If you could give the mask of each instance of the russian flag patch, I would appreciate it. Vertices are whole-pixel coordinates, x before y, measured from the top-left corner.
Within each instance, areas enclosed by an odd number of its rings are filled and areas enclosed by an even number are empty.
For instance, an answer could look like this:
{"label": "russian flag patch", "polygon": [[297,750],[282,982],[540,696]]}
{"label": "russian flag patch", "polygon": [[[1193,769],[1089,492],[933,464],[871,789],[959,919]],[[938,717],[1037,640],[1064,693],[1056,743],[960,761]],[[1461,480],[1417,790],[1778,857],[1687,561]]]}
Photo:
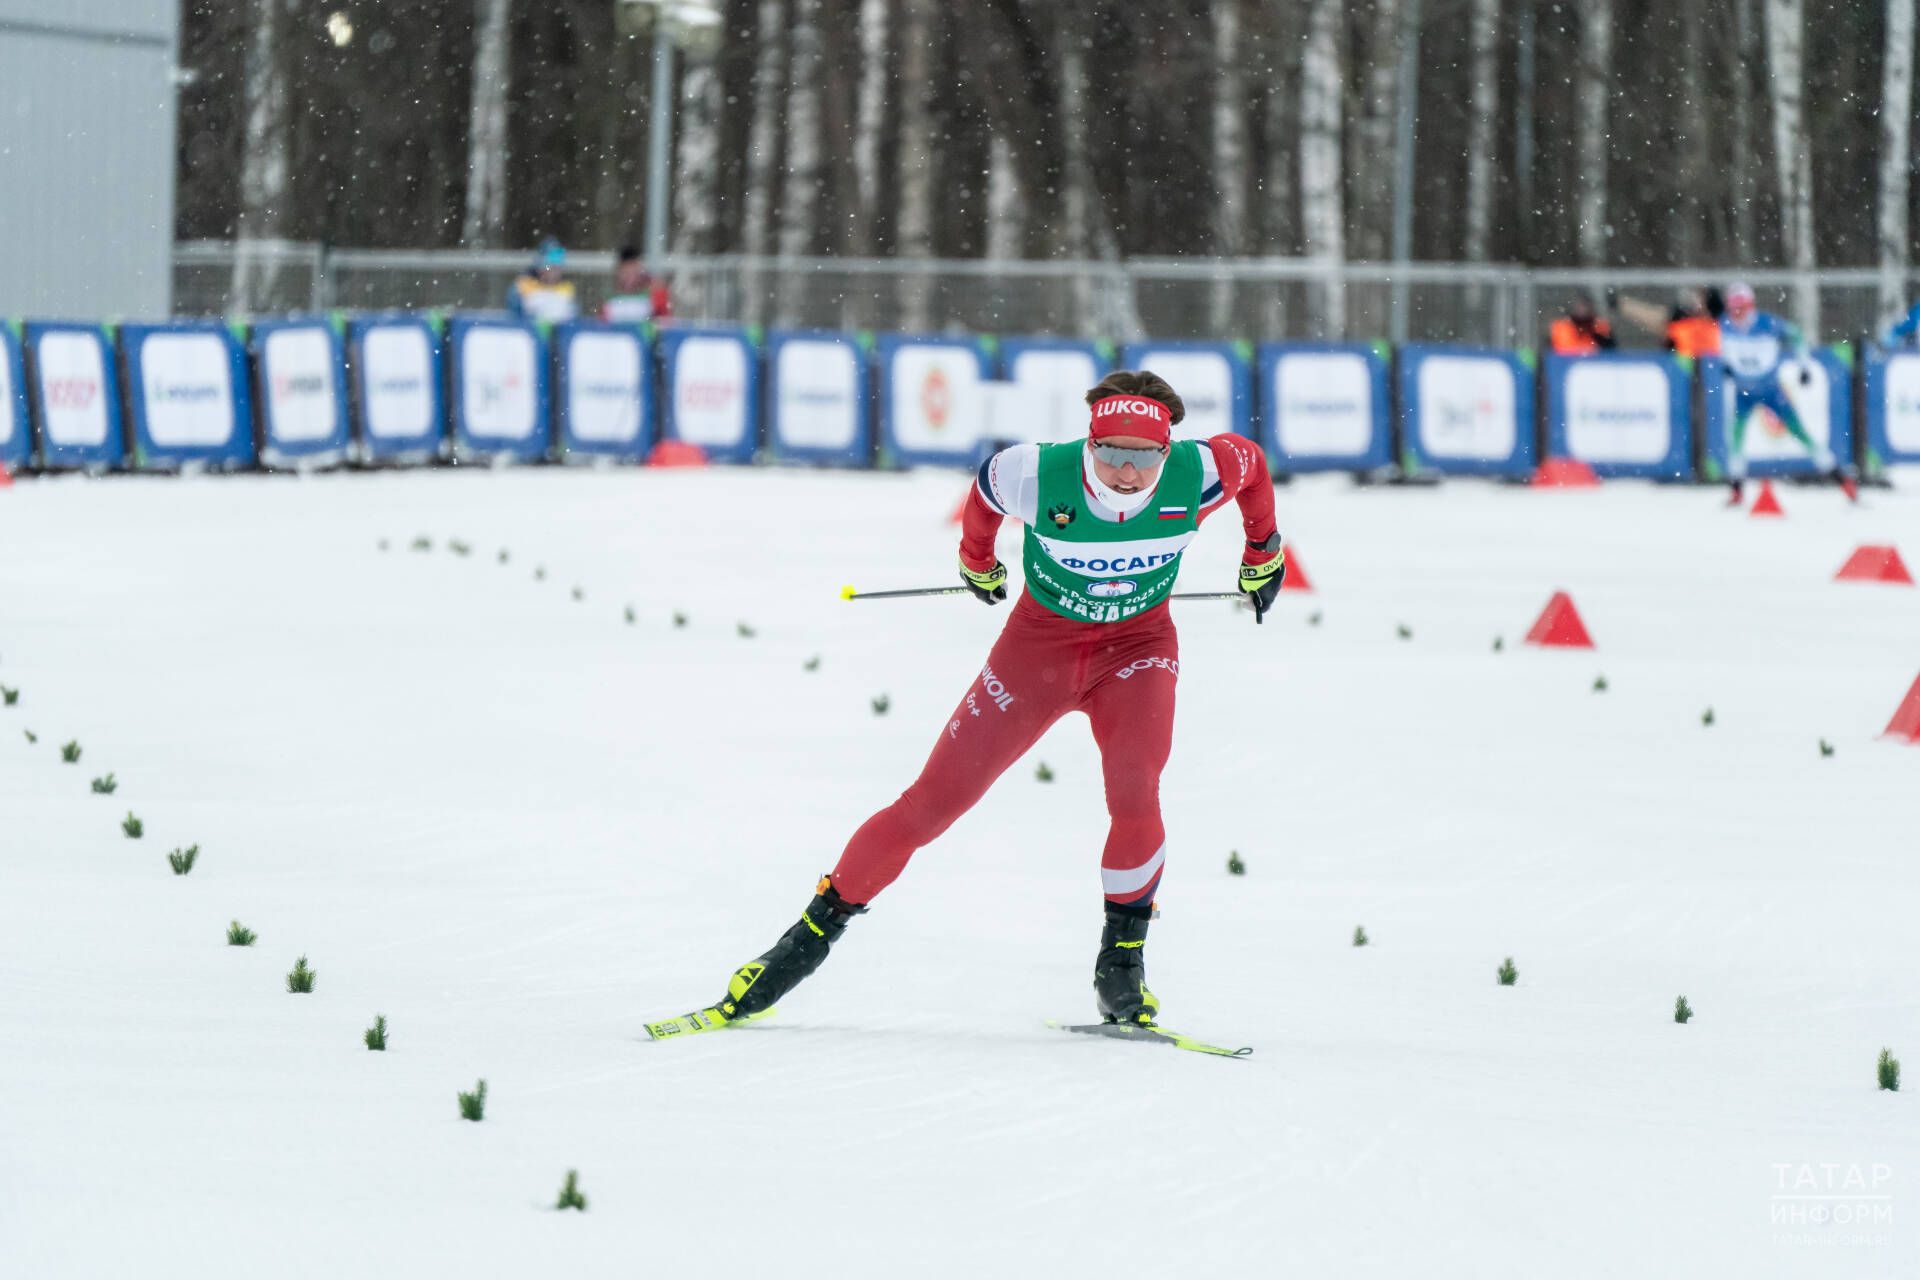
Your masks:
{"label": "russian flag patch", "polygon": [[1158,510],[1158,519],[1163,520],[1183,520],[1187,518],[1189,513],[1189,507],[1184,505],[1176,506],[1161,506]]}

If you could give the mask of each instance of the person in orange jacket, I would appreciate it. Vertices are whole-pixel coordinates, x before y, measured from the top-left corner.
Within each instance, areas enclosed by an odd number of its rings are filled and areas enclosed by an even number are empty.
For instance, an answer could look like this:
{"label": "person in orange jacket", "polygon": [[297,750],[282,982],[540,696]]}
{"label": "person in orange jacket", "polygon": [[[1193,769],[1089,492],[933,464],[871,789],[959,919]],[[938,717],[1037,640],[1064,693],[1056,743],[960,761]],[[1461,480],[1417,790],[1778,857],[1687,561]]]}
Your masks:
{"label": "person in orange jacket", "polygon": [[1614,348],[1615,340],[1609,323],[1597,315],[1593,298],[1585,292],[1575,294],[1564,315],[1553,322],[1550,332],[1551,351],[1561,355],[1589,355]]}

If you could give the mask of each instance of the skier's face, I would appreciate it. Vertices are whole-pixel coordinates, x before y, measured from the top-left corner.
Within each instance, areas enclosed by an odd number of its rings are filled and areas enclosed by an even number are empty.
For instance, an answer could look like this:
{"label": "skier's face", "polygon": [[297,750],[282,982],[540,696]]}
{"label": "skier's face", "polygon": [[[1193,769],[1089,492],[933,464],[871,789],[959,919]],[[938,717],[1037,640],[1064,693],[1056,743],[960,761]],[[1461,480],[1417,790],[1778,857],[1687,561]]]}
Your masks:
{"label": "skier's face", "polygon": [[[1093,467],[1097,479],[1111,490],[1123,494],[1138,493],[1154,484],[1166,457],[1166,447],[1153,440],[1131,437],[1116,436],[1101,438],[1093,451]],[[1101,453],[1117,454],[1121,451],[1154,456],[1129,458],[1117,465],[1102,458]]]}

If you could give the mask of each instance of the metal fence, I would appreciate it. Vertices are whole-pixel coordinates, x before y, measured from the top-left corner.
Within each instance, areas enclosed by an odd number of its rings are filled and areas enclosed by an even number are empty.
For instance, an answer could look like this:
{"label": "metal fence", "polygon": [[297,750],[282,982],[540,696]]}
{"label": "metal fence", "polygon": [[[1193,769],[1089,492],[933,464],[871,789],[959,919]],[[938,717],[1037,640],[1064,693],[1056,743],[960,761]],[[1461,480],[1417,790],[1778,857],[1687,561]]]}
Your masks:
{"label": "metal fence", "polygon": [[[1812,339],[1836,342],[1880,330],[1920,287],[1920,273],[1889,280],[1873,269],[1841,269],[1806,275],[1786,270],[1674,269],[1534,269],[1492,265],[1337,263],[1298,259],[1134,259],[1116,262],[880,259],[724,256],[667,258],[657,265],[672,285],[676,318],[686,322],[747,323],[772,327],[921,332],[1044,333],[1113,339],[1337,340],[1425,341],[1532,347],[1578,289],[1603,299],[1611,290],[1664,306],[1679,289],[1741,276],[1755,287],[1761,307],[1797,317]],[[532,256],[518,251],[353,250],[290,242],[188,242],[175,246],[173,309],[185,315],[242,315],[301,311],[503,307],[511,282]],[[568,262],[585,308],[595,307],[610,292],[614,261],[609,253],[576,252]],[[1659,336],[1622,327],[1622,342],[1657,346]]]}

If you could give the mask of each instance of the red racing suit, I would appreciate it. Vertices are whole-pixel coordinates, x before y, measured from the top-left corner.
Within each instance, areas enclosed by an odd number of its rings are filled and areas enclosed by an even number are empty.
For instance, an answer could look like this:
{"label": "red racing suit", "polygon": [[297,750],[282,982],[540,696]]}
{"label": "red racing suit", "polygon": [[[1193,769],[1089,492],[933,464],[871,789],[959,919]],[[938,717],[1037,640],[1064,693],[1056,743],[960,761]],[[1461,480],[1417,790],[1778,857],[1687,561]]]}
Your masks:
{"label": "red racing suit", "polygon": [[[1138,905],[1152,902],[1163,870],[1166,840],[1159,802],[1159,778],[1169,757],[1179,663],[1177,633],[1165,604],[1118,622],[1096,623],[1060,616],[1023,591],[979,675],[953,711],[918,777],[892,804],[871,816],[854,834],[831,874],[834,887],[851,903],[867,903],[899,875],[913,853],[943,833],[1062,716],[1076,710],[1087,715],[1100,752],[1110,823],[1100,865],[1105,896],[1112,903]],[[1240,507],[1249,563],[1263,563],[1275,554],[1252,549],[1275,533],[1272,481],[1260,446],[1239,435],[1223,434],[1204,442],[1201,521],[1232,498]],[[996,562],[995,536],[1007,515],[1033,523],[1031,476],[1037,445],[1005,449],[983,465],[965,506],[960,554],[969,567],[985,572]],[[1154,505],[1149,500],[1128,517],[1101,504],[1099,487],[1082,473],[1090,512],[1096,519],[1142,518]]]}

